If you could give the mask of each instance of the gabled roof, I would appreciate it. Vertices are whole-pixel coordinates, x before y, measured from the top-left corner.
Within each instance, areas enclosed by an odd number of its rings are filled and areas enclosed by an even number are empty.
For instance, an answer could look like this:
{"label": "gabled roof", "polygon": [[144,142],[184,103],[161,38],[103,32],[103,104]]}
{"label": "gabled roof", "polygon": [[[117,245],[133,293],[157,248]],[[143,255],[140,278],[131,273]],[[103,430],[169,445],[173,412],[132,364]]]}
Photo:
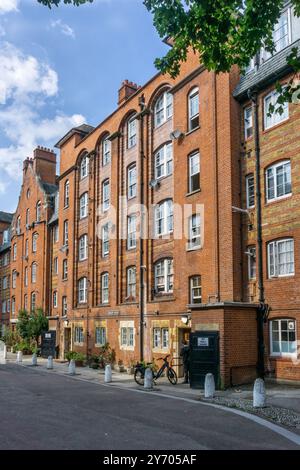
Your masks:
{"label": "gabled roof", "polygon": [[1,222],[10,223],[12,222],[13,216],[14,214],[9,213],[1,211],[0,212],[0,220]]}
{"label": "gabled roof", "polygon": [[82,138],[89,134],[90,133],[95,129],[94,127],[87,124],[83,124],[81,125],[73,128],[63,137],[55,144],[55,148],[59,148],[68,140],[75,134],[79,134],[83,137]]}

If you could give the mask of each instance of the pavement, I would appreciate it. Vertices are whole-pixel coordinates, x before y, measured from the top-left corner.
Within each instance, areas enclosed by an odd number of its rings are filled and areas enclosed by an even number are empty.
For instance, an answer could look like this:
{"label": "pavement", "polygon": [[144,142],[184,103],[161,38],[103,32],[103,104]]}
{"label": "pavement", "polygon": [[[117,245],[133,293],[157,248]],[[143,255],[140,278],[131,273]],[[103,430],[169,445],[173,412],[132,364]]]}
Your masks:
{"label": "pavement", "polygon": [[78,369],[75,377],[68,376],[68,365],[55,363],[53,371],[47,371],[45,361],[39,359],[39,364],[36,368],[30,365],[30,359],[25,359],[21,365],[15,364],[14,357],[10,357],[6,365],[0,365],[0,449],[37,450],[42,449],[85,450],[170,450],[245,449],[249,450],[260,449],[273,450],[300,449],[300,436],[259,418],[237,411],[204,403],[198,400],[200,391],[189,389],[186,385],[170,386],[161,382],[155,392],[147,392],[133,383],[133,377],[114,372],[112,384],[104,384],[103,373],[86,368]]}

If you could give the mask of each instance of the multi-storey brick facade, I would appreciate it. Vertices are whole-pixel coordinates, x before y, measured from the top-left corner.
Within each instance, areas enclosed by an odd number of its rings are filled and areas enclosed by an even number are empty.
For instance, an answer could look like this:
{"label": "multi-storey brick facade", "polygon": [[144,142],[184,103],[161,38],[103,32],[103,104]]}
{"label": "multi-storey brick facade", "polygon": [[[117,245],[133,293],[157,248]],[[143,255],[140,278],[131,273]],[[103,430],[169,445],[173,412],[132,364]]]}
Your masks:
{"label": "multi-storey brick facade", "polygon": [[18,312],[23,309],[30,311],[40,307],[48,315],[50,301],[49,297],[50,255],[50,240],[48,223],[53,213],[55,204],[55,195],[57,191],[56,178],[56,157],[53,152],[39,146],[34,152],[33,158],[28,158],[24,161],[23,172],[23,180],[18,205],[12,222],[11,239],[11,262],[10,266],[11,274],[11,314],[10,321],[13,325],[17,320]]}
{"label": "multi-storey brick facade", "polygon": [[13,214],[2,212],[0,210],[0,319],[1,317],[0,326],[0,331],[4,331],[4,328],[9,325],[10,305],[10,226],[13,216]]}
{"label": "multi-storey brick facade", "polygon": [[[265,306],[265,369],[277,378],[300,379],[300,374],[295,347],[299,335],[298,274],[298,212],[299,106],[291,103],[281,116],[269,117],[266,110],[276,77],[286,83],[291,73],[286,64],[286,57],[291,46],[300,36],[299,24],[288,9],[288,40],[273,58],[261,55],[261,65],[241,77],[236,69],[227,74],[216,75],[200,65],[198,56],[191,53],[176,80],[158,74],[142,87],[126,80],[119,89],[118,108],[95,128],[85,124],[69,131],[56,145],[60,151],[60,177],[55,177],[55,155],[44,149],[36,149],[34,159],[25,161],[23,185],[13,224],[11,277],[15,276],[11,291],[12,312],[10,321],[15,322],[19,308],[33,308],[29,300],[34,293],[35,306],[42,306],[50,321],[50,329],[56,331],[58,355],[63,358],[70,349],[95,355],[106,342],[116,351],[116,360],[128,365],[140,358],[148,360],[170,354],[176,367],[182,342],[192,332],[199,333],[198,346],[205,344],[205,335],[215,334],[219,342],[219,374],[222,384],[239,383],[254,378],[258,359],[260,302]],[[255,191],[257,171],[260,175],[262,191],[262,230],[263,240],[260,244],[257,228]],[[256,275],[258,241],[262,249],[263,285],[257,286]],[[26,240],[31,238],[37,232],[38,251],[26,250]],[[40,223],[36,223],[37,203],[41,203]],[[258,133],[253,123],[257,108],[259,125]],[[29,281],[36,262],[36,282]],[[260,150],[261,166],[255,165]],[[26,216],[28,208],[31,215],[27,225]],[[25,287],[25,268],[29,279]]]}

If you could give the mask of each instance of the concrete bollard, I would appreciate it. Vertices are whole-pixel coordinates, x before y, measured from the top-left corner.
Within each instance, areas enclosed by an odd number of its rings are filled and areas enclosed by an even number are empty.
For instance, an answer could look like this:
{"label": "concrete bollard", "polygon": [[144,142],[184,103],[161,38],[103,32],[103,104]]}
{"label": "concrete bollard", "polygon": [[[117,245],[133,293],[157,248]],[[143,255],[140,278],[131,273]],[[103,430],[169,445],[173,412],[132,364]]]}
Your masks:
{"label": "concrete bollard", "polygon": [[23,359],[23,355],[22,351],[18,351],[17,353],[17,357],[16,361],[17,363],[21,363]]}
{"label": "concrete bollard", "polygon": [[70,360],[69,367],[68,371],[69,375],[75,375],[76,373],[76,369],[75,360],[71,359],[73,360]]}
{"label": "concrete bollard", "polygon": [[7,358],[7,348],[5,344],[4,346],[3,357],[5,361]]}
{"label": "concrete bollard", "polygon": [[32,356],[32,366],[37,366],[37,355],[35,352]]}
{"label": "concrete bollard", "polygon": [[107,364],[109,365],[106,365],[105,370],[105,375],[104,382],[107,383],[113,382],[112,381],[112,372],[111,365]]}
{"label": "concrete bollard", "polygon": [[257,379],[256,379],[254,383],[253,394],[253,407],[256,408],[262,408],[266,406],[266,396],[265,383],[263,379],[259,378]]}
{"label": "concrete bollard", "polygon": [[147,368],[145,372],[144,381],[144,388],[149,390],[152,389],[153,389],[153,374],[151,369],[149,368]]}
{"label": "concrete bollard", "polygon": [[49,356],[47,360],[47,368],[48,370],[53,369],[53,357],[51,356]]}
{"label": "concrete bollard", "polygon": [[215,393],[215,383],[214,376],[212,373],[208,373],[205,377],[204,392],[204,397],[207,398],[213,398]]}

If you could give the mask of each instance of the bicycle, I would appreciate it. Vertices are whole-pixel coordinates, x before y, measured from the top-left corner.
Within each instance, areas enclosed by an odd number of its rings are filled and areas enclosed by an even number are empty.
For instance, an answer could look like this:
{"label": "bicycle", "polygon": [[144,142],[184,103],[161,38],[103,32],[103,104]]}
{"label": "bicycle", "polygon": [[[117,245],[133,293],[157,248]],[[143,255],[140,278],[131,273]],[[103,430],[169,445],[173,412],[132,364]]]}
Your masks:
{"label": "bicycle", "polygon": [[[172,368],[168,359],[170,356],[170,354],[164,357],[158,358],[158,360],[163,360],[163,363],[159,370],[156,372],[152,370],[153,378],[154,382],[160,378],[167,368],[167,377],[169,381],[172,385],[176,385],[178,380],[177,375],[173,368]],[[146,369],[154,365],[151,363],[137,363],[136,367],[135,365],[134,379],[137,384],[143,386],[144,384],[144,378]]]}

